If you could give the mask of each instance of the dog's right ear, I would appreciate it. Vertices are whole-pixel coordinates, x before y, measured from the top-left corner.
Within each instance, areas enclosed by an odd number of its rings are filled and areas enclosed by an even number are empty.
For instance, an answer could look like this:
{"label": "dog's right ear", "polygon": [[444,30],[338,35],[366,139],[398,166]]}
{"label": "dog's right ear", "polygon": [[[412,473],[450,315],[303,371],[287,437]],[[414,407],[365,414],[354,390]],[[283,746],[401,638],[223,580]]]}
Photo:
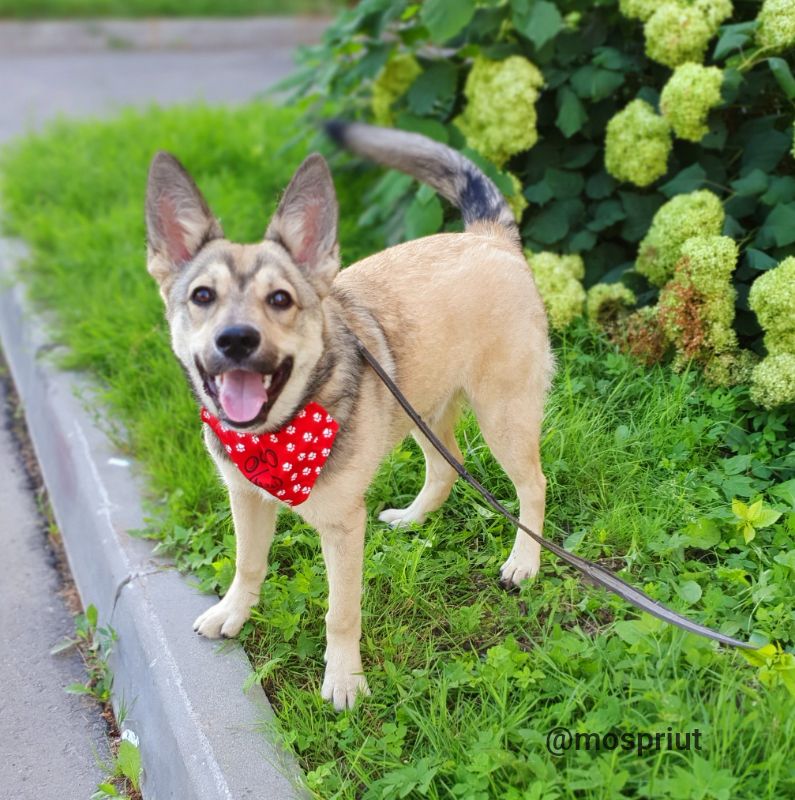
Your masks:
{"label": "dog's right ear", "polygon": [[165,296],[169,286],[180,267],[192,259],[201,247],[210,240],[224,236],[222,230],[192,178],[176,158],[169,153],[161,151],[157,153],[153,159],[149,170],[146,203],[147,236],[149,253],[148,270],[160,285],[161,293]]}

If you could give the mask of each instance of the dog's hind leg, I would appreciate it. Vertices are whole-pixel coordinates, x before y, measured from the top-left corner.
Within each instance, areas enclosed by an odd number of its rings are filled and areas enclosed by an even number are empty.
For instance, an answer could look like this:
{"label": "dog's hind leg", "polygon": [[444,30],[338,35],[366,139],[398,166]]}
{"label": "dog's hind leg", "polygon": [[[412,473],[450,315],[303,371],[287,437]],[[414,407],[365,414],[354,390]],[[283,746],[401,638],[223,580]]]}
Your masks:
{"label": "dog's hind leg", "polygon": [[[412,523],[422,523],[428,514],[438,509],[447,499],[457,476],[455,471],[424,436],[417,429],[411,432],[423,452],[426,466],[425,481],[422,489],[412,503],[405,509],[387,509],[380,513],[379,519],[395,527]],[[455,437],[455,425],[460,412],[460,404],[457,398],[450,401],[439,416],[431,422],[430,427],[456,459],[461,463],[462,455]]]}
{"label": "dog's hind leg", "polygon": [[[500,393],[496,380],[488,389],[488,397],[481,396],[472,398],[474,410],[484,438],[492,453],[514,484],[520,504],[519,521],[538,534],[542,535],[545,511],[546,480],[541,468],[539,451],[544,389],[533,387],[529,380],[525,385],[529,388],[518,395],[515,383],[510,389],[504,385],[505,394]],[[517,530],[516,537],[510,554],[500,571],[502,584],[518,586],[524,579],[532,577],[537,573],[540,563],[540,546],[521,530]]]}

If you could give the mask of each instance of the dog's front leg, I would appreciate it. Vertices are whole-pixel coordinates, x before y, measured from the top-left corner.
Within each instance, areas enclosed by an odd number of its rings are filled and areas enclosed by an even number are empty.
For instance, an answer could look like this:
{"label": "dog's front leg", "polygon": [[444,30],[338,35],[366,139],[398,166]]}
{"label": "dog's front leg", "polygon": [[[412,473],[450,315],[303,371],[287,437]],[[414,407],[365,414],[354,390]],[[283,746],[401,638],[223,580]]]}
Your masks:
{"label": "dog's front leg", "polygon": [[229,493],[236,538],[236,572],[230,588],[222,600],[198,617],[193,628],[200,634],[209,638],[235,637],[251,614],[251,607],[258,602],[261,585],[267,570],[268,553],[274,536],[278,506],[276,502],[265,499],[263,493],[253,487],[240,489],[230,484]]}
{"label": "dog's front leg", "polygon": [[363,506],[340,523],[319,525],[319,530],[329,585],[329,608],[326,618],[327,646],[325,654],[326,668],[321,694],[324,699],[332,702],[336,711],[353,707],[357,694],[370,694],[363,672],[360,650],[361,626],[361,601],[364,541],[366,514]]}

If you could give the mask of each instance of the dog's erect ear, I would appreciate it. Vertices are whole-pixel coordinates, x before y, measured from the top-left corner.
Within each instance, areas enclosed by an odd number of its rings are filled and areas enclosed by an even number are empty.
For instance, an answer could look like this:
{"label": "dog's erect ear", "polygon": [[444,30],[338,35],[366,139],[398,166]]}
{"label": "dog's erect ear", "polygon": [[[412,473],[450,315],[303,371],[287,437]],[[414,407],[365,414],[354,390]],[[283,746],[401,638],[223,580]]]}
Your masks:
{"label": "dog's erect ear", "polygon": [[146,217],[149,252],[149,270],[164,290],[179,267],[191,259],[207,241],[224,236],[221,228],[193,180],[177,159],[167,152],[158,152],[153,159],[149,171],[146,204]]}
{"label": "dog's erect ear", "polygon": [[306,158],[294,175],[266,232],[266,238],[277,241],[285,247],[295,262],[322,296],[326,294],[339,268],[339,250],[337,240],[338,204],[331,175],[325,159],[320,154],[312,154]]}

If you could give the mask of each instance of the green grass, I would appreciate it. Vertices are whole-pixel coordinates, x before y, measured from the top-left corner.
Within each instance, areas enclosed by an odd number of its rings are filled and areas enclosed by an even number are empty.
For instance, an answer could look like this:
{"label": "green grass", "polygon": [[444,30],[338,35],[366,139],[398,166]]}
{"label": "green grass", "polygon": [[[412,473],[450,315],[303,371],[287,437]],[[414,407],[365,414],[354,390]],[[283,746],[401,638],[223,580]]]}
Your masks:
{"label": "green grass", "polygon": [[[318,798],[619,798],[781,798],[795,794],[795,702],[773,666],[758,671],[741,656],[637,614],[622,602],[587,585],[546,555],[539,579],[511,594],[497,588],[497,569],[509,552],[513,531],[463,485],[456,486],[449,502],[420,529],[396,532],[375,520],[381,508],[407,503],[422,485],[421,455],[407,442],[392,454],[372,485],[365,573],[363,657],[373,695],[353,712],[337,715],[320,700],[326,580],[315,533],[292,514],[283,513],[261,602],[243,632],[244,644],[278,712],[279,727],[308,774],[308,784]],[[70,366],[93,370],[105,388],[103,398],[127,432],[121,441],[147,466],[153,494],[152,535],[208,588],[224,589],[231,579],[234,545],[226,499],[202,446],[197,411],[169,348],[159,296],[144,267],[142,208],[146,167],[153,149],[171,148],[193,172],[231,237],[249,241],[261,235],[280,190],[306,150],[304,141],[284,142],[299,129],[294,112],[254,105],[235,111],[198,108],[125,114],[115,122],[59,125],[8,150],[1,167],[8,230],[29,240],[34,252],[25,275],[38,301],[57,312]],[[548,536],[623,573],[654,597],[730,634],[777,640],[792,654],[795,626],[791,603],[795,542],[795,454],[786,416],[753,411],[743,389],[711,390],[694,374],[642,369],[580,326],[556,341],[559,370],[546,418],[542,457],[549,482]],[[583,733],[702,732],[702,752],[571,751],[553,758],[544,747],[546,732],[561,725]],[[342,214],[342,252],[347,262],[379,246],[354,224],[366,201],[366,176],[337,164]],[[490,456],[470,418],[459,431],[468,466],[513,509],[513,488]],[[746,543],[730,500],[759,498],[782,515]]]}
{"label": "green grass", "polygon": [[0,0],[0,18],[34,19],[38,18],[109,17],[131,18],[154,16],[213,16],[288,15],[308,13],[331,14],[345,6],[344,0]]}

